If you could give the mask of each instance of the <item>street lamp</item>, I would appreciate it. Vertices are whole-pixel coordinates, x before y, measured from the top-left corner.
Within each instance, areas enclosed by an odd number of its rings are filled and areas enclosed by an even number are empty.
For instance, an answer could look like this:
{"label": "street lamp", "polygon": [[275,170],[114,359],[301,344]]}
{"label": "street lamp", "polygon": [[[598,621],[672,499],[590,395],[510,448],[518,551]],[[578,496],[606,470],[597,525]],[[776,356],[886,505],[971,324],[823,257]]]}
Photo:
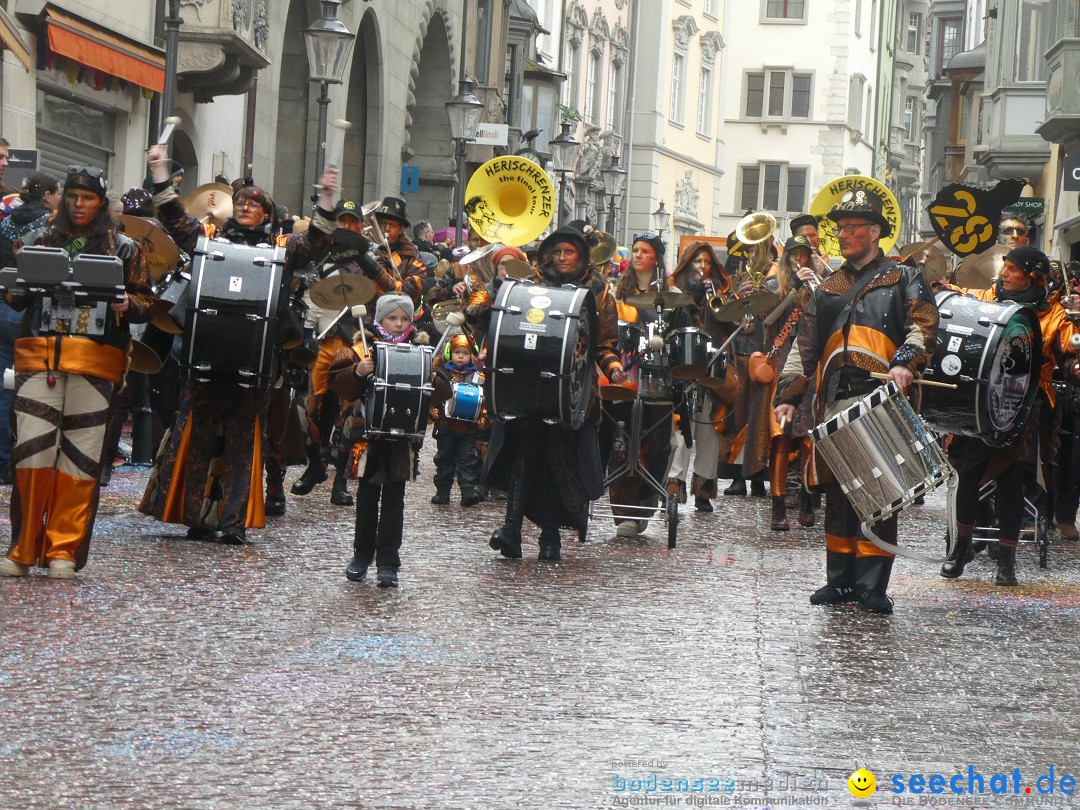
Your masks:
{"label": "street lamp", "polygon": [[618,155],[612,154],[609,165],[603,168],[602,173],[605,190],[610,199],[610,204],[607,231],[614,236],[615,232],[616,200],[623,195],[628,172],[620,165],[620,159]]}
{"label": "street lamp", "polygon": [[560,175],[559,194],[558,225],[563,225],[564,195],[566,177],[572,170],[580,143],[571,134],[572,124],[564,121],[561,125],[561,131],[559,135],[548,142],[552,157],[552,170]]}
{"label": "street lamp", "polygon": [[[316,161],[316,176],[322,173],[325,156],[327,119],[329,102],[328,85],[341,83],[355,37],[337,17],[341,0],[322,0],[322,16],[302,31],[309,68],[309,81],[320,83],[321,93],[317,100],[319,112]],[[317,188],[313,200],[319,199]]]}
{"label": "street lamp", "polygon": [[652,215],[654,219],[654,225],[659,237],[663,242],[663,234],[669,220],[670,214],[666,209],[664,201],[662,199],[658,208]]}
{"label": "street lamp", "polygon": [[456,143],[457,177],[455,193],[455,210],[456,226],[455,247],[460,247],[463,241],[466,144],[475,139],[484,105],[473,93],[475,82],[471,78],[464,76],[459,80],[459,91],[456,97],[445,104],[449,120],[451,138]]}

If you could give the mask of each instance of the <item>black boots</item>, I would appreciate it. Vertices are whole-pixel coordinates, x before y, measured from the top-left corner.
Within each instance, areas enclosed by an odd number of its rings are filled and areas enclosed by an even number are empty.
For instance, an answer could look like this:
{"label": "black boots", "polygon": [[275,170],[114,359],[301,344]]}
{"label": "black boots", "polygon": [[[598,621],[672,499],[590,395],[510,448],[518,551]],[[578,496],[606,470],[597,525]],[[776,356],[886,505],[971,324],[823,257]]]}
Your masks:
{"label": "black boots", "polygon": [[708,513],[713,511],[713,507],[710,499],[701,497],[695,496],[695,509],[700,512]]}
{"label": "black boots", "polygon": [[437,489],[436,494],[431,498],[430,503],[436,505],[448,505],[450,502],[450,494],[449,490]]}
{"label": "black boots", "polygon": [[893,610],[893,602],[886,594],[891,574],[894,558],[890,557],[874,555],[875,556],[857,557],[855,563],[855,584],[859,606],[871,612],[881,614],[891,614]]}
{"label": "black boots", "polygon": [[264,506],[264,512],[267,517],[282,516],[286,514],[287,506],[283,487],[285,475],[285,467],[275,463],[266,465],[266,492]]}
{"label": "black boots", "polygon": [[307,495],[320,483],[324,482],[328,478],[326,464],[322,456],[321,448],[317,446],[311,446],[307,447],[308,466],[291,488],[292,495]]}
{"label": "black boots", "polygon": [[349,491],[349,485],[346,470],[352,456],[351,449],[341,448],[339,451],[332,491],[330,500],[333,505],[344,506],[354,506],[354,500]]}
{"label": "black boots", "polygon": [[786,517],[786,512],[785,497],[782,495],[771,497],[772,506],[771,525],[771,531],[790,531],[790,526]]}
{"label": "black boots", "polygon": [[758,497],[765,498],[768,494],[764,480],[758,479],[756,480],[751,480],[750,493],[751,497]]}
{"label": "black boots", "polygon": [[358,552],[356,552],[347,566],[345,576],[351,581],[358,581],[364,578],[370,565],[370,561],[364,557]]}
{"label": "black boots", "polygon": [[461,504],[464,507],[470,507],[481,503],[483,499],[474,489],[462,489]]}
{"label": "black boots", "polygon": [[561,548],[561,539],[559,531],[557,527],[546,527],[541,530],[539,541],[539,551],[538,560],[543,561],[559,561],[561,558],[560,554]]}
{"label": "black boots", "polygon": [[999,543],[997,562],[998,567],[995,579],[995,584],[1003,586],[1014,586],[1018,585],[1018,581],[1016,577],[1015,568],[1016,546],[1012,545],[1004,545]]}
{"label": "black boots", "polygon": [[801,526],[809,528],[814,526],[815,522],[814,505],[814,497],[812,493],[800,488],[798,495],[798,521]]}
{"label": "black boots", "polygon": [[836,605],[854,602],[857,598],[855,588],[855,555],[827,550],[827,585],[813,593],[810,598],[810,604],[815,605]]}
{"label": "black boots", "polygon": [[953,552],[941,567],[940,576],[947,578],[957,578],[962,575],[967,564],[974,559],[975,553],[972,548],[972,534],[959,534]]}
{"label": "black boots", "polygon": [[746,483],[745,479],[736,478],[732,480],[732,482],[727,488],[723,490],[723,494],[727,496],[746,496],[747,492]]}

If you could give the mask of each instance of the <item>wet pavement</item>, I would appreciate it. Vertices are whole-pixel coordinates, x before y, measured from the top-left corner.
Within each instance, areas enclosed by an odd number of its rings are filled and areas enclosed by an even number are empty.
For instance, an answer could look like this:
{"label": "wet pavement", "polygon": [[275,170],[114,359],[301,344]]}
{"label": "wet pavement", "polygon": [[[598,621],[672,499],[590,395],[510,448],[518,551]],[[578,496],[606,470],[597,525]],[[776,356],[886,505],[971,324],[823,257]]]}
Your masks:
{"label": "wet pavement", "polygon": [[[32,577],[0,582],[0,808],[314,808],[594,808],[618,806],[854,806],[845,780],[860,765],[878,775],[872,806],[980,799],[987,806],[1051,806],[1033,790],[1038,774],[1078,775],[1080,559],[1078,544],[1053,544],[1045,571],[1030,543],[1018,553],[1019,589],[994,587],[992,563],[981,557],[960,581],[945,581],[928,565],[900,560],[893,577],[894,616],[809,606],[807,597],[825,578],[821,528],[770,533],[765,499],[721,497],[710,516],[683,505],[678,548],[667,550],[664,526],[653,524],[642,539],[618,539],[607,522],[594,523],[586,543],[565,539],[563,563],[537,563],[534,532],[525,539],[525,561],[502,561],[486,544],[504,505],[433,507],[431,447],[427,447],[420,483],[409,487],[400,589],[386,590],[342,576],[351,548],[353,510],[329,505],[329,481],[306,498],[289,497],[289,511],[241,548],[187,540],[182,527],[164,526],[133,512],[148,471],[121,467],[105,491],[89,564],[73,584]],[[891,774],[968,774],[969,764],[987,780],[983,797],[892,793]],[[936,549],[944,524],[944,499],[936,494],[901,518],[901,541]],[[990,795],[990,778],[1019,768],[1019,795]],[[1070,806],[1070,796],[1055,791],[1056,806]],[[0,505],[7,534],[7,489]]]}

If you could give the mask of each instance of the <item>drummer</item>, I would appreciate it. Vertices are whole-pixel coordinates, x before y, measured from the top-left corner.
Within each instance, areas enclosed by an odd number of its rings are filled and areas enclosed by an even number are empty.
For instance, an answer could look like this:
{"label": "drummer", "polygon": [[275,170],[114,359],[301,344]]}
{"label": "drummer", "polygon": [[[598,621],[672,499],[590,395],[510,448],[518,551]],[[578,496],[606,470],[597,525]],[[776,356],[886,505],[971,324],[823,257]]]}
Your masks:
{"label": "drummer", "polygon": [[[937,331],[938,315],[934,299],[920,272],[886,259],[878,241],[891,233],[891,225],[883,215],[884,201],[872,191],[861,191],[857,198],[830,212],[845,264],[820,284],[810,302],[784,367],[775,399],[775,416],[791,424],[816,372],[821,376],[815,399],[815,419],[828,418],[879,386],[870,375],[871,371],[887,372],[905,394],[916,373],[929,362]],[[831,475],[825,484],[826,585],[809,597],[813,605],[839,605],[852,602],[871,612],[889,615],[894,608],[887,592],[894,557],[861,534],[861,522],[839,484]],[[896,515],[875,527],[878,538],[895,544],[897,533]]]}
{"label": "drummer", "polygon": [[[663,340],[670,329],[686,327],[689,322],[689,313],[686,307],[665,310],[661,321],[654,306],[637,307],[627,301],[634,296],[650,293],[680,293],[667,279],[664,260],[666,246],[656,233],[635,234],[631,249],[632,262],[629,271],[621,275],[615,285],[614,292],[619,322],[637,323],[643,330]],[[675,426],[670,396],[666,401],[646,401],[643,424],[647,429],[641,439],[641,462],[656,481],[665,481],[672,445],[672,434]],[[610,485],[609,496],[615,518],[617,535],[625,537],[635,536],[647,529],[648,519],[641,518],[643,507],[657,507],[659,495],[641,476],[622,476]],[[631,402],[611,402],[606,408],[600,431],[600,443],[603,459],[618,465],[622,460],[612,457],[618,423],[631,424]],[[640,364],[637,378],[630,381],[634,388],[640,381]],[[620,510],[620,505],[634,508]]]}
{"label": "drummer", "polygon": [[[184,382],[176,421],[159,451],[139,510],[162,521],[188,525],[190,538],[209,539],[220,534],[221,541],[232,545],[246,542],[246,528],[264,525],[262,462],[268,392],[226,383],[198,383],[189,378]],[[330,249],[334,198],[337,190],[337,170],[327,168],[319,182],[319,205],[308,232],[288,238],[279,307],[288,309],[288,294],[295,270]],[[157,144],[148,150],[148,159],[155,182],[155,203],[160,221],[180,248],[193,256],[202,228],[200,222],[189,215],[169,179],[166,147]],[[266,190],[246,184],[233,193],[233,215],[225,222],[221,235],[230,241],[250,245],[265,244],[272,237],[274,204]]]}
{"label": "drummer", "polygon": [[955,435],[949,446],[949,458],[960,474],[956,503],[957,515],[957,543],[951,556],[942,566],[941,575],[947,578],[958,578],[973,557],[972,544],[978,509],[980,487],[988,472],[997,483],[998,551],[996,585],[1016,586],[1015,558],[1024,510],[1024,487],[1034,479],[1041,485],[1052,478],[1045,466],[1052,461],[1050,446],[1057,427],[1054,415],[1056,392],[1052,383],[1053,370],[1062,364],[1072,379],[1080,379],[1080,369],[1070,340],[1079,332],[1058,299],[1058,291],[1050,292],[1050,262],[1044,253],[1029,245],[1014,247],[1006,256],[1001,274],[991,290],[961,290],[982,301],[1013,302],[1034,308],[1039,317],[1042,335],[1043,361],[1039,384],[1039,394],[1020,437],[1007,448],[993,448],[976,438]]}
{"label": "drummer", "polygon": [[[711,246],[705,242],[696,242],[687,246],[671,278],[674,287],[688,293],[695,299],[689,313],[695,326],[705,332],[714,347],[720,347],[729,335],[733,324],[718,321],[709,305],[710,301],[723,299],[731,294],[731,282]],[[690,487],[696,510],[704,512],[714,511],[711,500],[717,496],[717,469],[720,447],[720,438],[727,407],[715,392],[703,384],[697,396],[695,409],[690,412],[692,441],[694,448],[693,476]],[[690,448],[680,433],[675,436],[675,448],[669,472],[669,485],[673,484],[682,492],[686,492],[686,474],[690,459]],[[706,379],[719,382],[725,375],[722,367],[708,370]]]}

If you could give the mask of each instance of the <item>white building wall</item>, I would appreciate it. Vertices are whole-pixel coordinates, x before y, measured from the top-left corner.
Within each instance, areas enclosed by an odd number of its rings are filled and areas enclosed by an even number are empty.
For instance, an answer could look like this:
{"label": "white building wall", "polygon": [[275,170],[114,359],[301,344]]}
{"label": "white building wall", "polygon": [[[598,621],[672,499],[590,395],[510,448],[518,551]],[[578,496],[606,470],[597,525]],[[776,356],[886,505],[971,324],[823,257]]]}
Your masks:
{"label": "white building wall", "polygon": [[[878,5],[867,0],[822,0],[806,4],[809,13],[800,21],[765,21],[765,0],[755,0],[739,8],[730,20],[723,105],[726,131],[725,170],[720,189],[718,235],[727,234],[742,215],[740,167],[769,162],[793,169],[806,168],[808,172],[802,210],[807,210],[814,195],[826,182],[849,173],[869,174],[873,171],[872,127],[876,90],[878,22],[872,21],[871,13]],[[746,109],[748,73],[764,72],[768,86],[770,70],[785,71],[789,88],[796,74],[811,74],[811,99],[808,117],[796,119],[789,114],[747,118]],[[786,209],[782,185],[780,209],[773,211],[781,222],[779,237],[787,237],[786,221],[801,211]],[[858,77],[857,113],[851,109],[852,77]],[[763,111],[768,112],[769,95],[767,85]]]}

